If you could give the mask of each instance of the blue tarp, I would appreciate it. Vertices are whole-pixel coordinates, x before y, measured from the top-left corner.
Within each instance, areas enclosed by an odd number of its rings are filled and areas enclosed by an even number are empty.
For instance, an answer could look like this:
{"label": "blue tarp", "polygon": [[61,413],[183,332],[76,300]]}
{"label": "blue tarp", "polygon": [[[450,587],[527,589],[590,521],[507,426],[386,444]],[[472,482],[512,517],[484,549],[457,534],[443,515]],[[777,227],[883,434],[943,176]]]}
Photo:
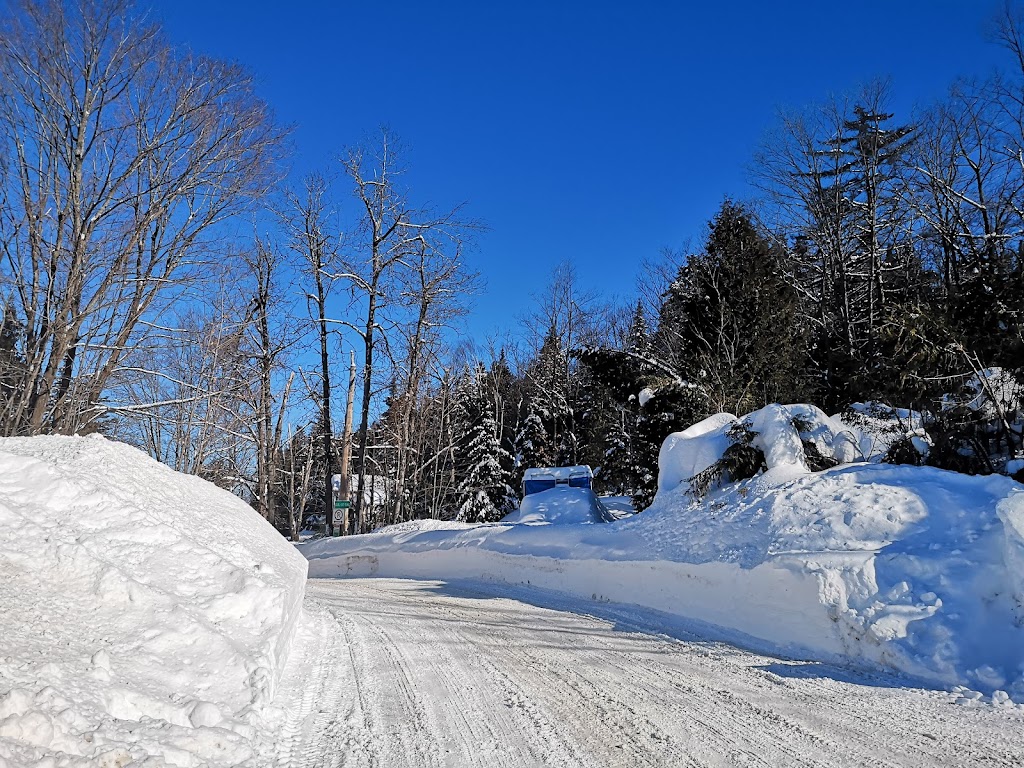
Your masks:
{"label": "blue tarp", "polygon": [[554,477],[548,477],[523,480],[523,491],[524,495],[528,495],[556,488],[557,482]]}

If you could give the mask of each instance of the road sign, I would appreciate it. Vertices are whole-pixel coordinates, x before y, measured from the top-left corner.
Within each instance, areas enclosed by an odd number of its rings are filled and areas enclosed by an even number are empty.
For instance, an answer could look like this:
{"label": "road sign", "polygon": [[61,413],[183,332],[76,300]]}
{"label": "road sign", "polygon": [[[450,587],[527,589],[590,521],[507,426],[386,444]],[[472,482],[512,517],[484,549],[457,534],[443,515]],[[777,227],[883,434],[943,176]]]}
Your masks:
{"label": "road sign", "polygon": [[334,509],[347,509],[351,507],[351,501],[345,500],[335,500],[334,505]]}

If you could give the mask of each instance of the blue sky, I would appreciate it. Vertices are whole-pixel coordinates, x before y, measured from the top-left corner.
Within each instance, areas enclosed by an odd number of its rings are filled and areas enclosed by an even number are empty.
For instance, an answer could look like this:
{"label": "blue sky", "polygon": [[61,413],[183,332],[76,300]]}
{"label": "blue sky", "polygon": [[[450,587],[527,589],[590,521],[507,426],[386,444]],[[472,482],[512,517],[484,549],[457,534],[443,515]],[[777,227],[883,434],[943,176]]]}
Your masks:
{"label": "blue sky", "polygon": [[998,4],[988,0],[864,0],[842,4],[812,0],[734,0],[730,3],[561,1],[501,3],[433,0],[388,2],[224,0],[152,0],[172,40],[209,54],[242,62],[257,75],[260,92],[283,122],[295,125],[293,174],[331,167],[340,150],[387,124],[407,145],[413,198],[445,208],[466,201],[468,214],[489,224],[471,259],[488,283],[469,328],[478,337],[512,326],[553,267],[564,258],[576,262],[584,284],[606,295],[632,299],[640,260],[699,238],[724,196],[749,197],[746,169],[758,141],[773,123],[777,107],[801,107],[879,76],[891,76],[897,119],[941,96],[957,75],[985,75],[1007,59],[999,48],[985,40],[984,26]]}

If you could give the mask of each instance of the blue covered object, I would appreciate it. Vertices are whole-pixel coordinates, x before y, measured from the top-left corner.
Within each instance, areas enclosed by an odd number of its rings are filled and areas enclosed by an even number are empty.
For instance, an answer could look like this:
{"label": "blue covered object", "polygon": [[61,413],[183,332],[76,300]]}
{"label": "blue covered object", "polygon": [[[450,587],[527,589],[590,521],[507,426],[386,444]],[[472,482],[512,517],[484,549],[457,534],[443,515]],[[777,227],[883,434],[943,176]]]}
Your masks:
{"label": "blue covered object", "polygon": [[590,467],[585,465],[580,466],[532,468],[525,470],[522,488],[523,497],[552,489],[560,485],[582,489],[592,489],[593,472]]}

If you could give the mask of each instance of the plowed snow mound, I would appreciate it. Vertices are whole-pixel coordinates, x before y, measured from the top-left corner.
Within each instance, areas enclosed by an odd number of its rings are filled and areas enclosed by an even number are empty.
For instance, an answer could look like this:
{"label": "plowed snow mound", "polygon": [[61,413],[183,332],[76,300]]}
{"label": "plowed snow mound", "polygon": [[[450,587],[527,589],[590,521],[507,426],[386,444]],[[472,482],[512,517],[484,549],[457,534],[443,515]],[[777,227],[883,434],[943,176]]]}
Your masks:
{"label": "plowed snow mound", "polygon": [[844,654],[892,665],[917,675],[990,693],[1008,691],[1016,702],[1024,700],[1024,488],[1006,477],[971,477],[931,468],[858,463],[777,483],[768,474],[713,493],[698,503],[688,497],[684,483],[675,491],[661,491],[654,505],[631,525],[643,524],[652,551],[693,563],[735,563],[745,570],[768,564],[817,579],[820,604],[827,610]]}
{"label": "plowed snow mound", "polygon": [[100,438],[50,437],[0,440],[0,767],[27,765],[84,766],[140,764],[187,766],[260,765],[265,715],[301,612],[307,564],[273,528],[238,498],[202,480],[174,472],[132,448]]}
{"label": "plowed snow mound", "polygon": [[609,522],[612,518],[598,498],[590,489],[563,486],[528,495],[522,501],[519,509],[504,517],[501,522],[508,523],[541,524],[545,523],[558,524],[584,524]]}

